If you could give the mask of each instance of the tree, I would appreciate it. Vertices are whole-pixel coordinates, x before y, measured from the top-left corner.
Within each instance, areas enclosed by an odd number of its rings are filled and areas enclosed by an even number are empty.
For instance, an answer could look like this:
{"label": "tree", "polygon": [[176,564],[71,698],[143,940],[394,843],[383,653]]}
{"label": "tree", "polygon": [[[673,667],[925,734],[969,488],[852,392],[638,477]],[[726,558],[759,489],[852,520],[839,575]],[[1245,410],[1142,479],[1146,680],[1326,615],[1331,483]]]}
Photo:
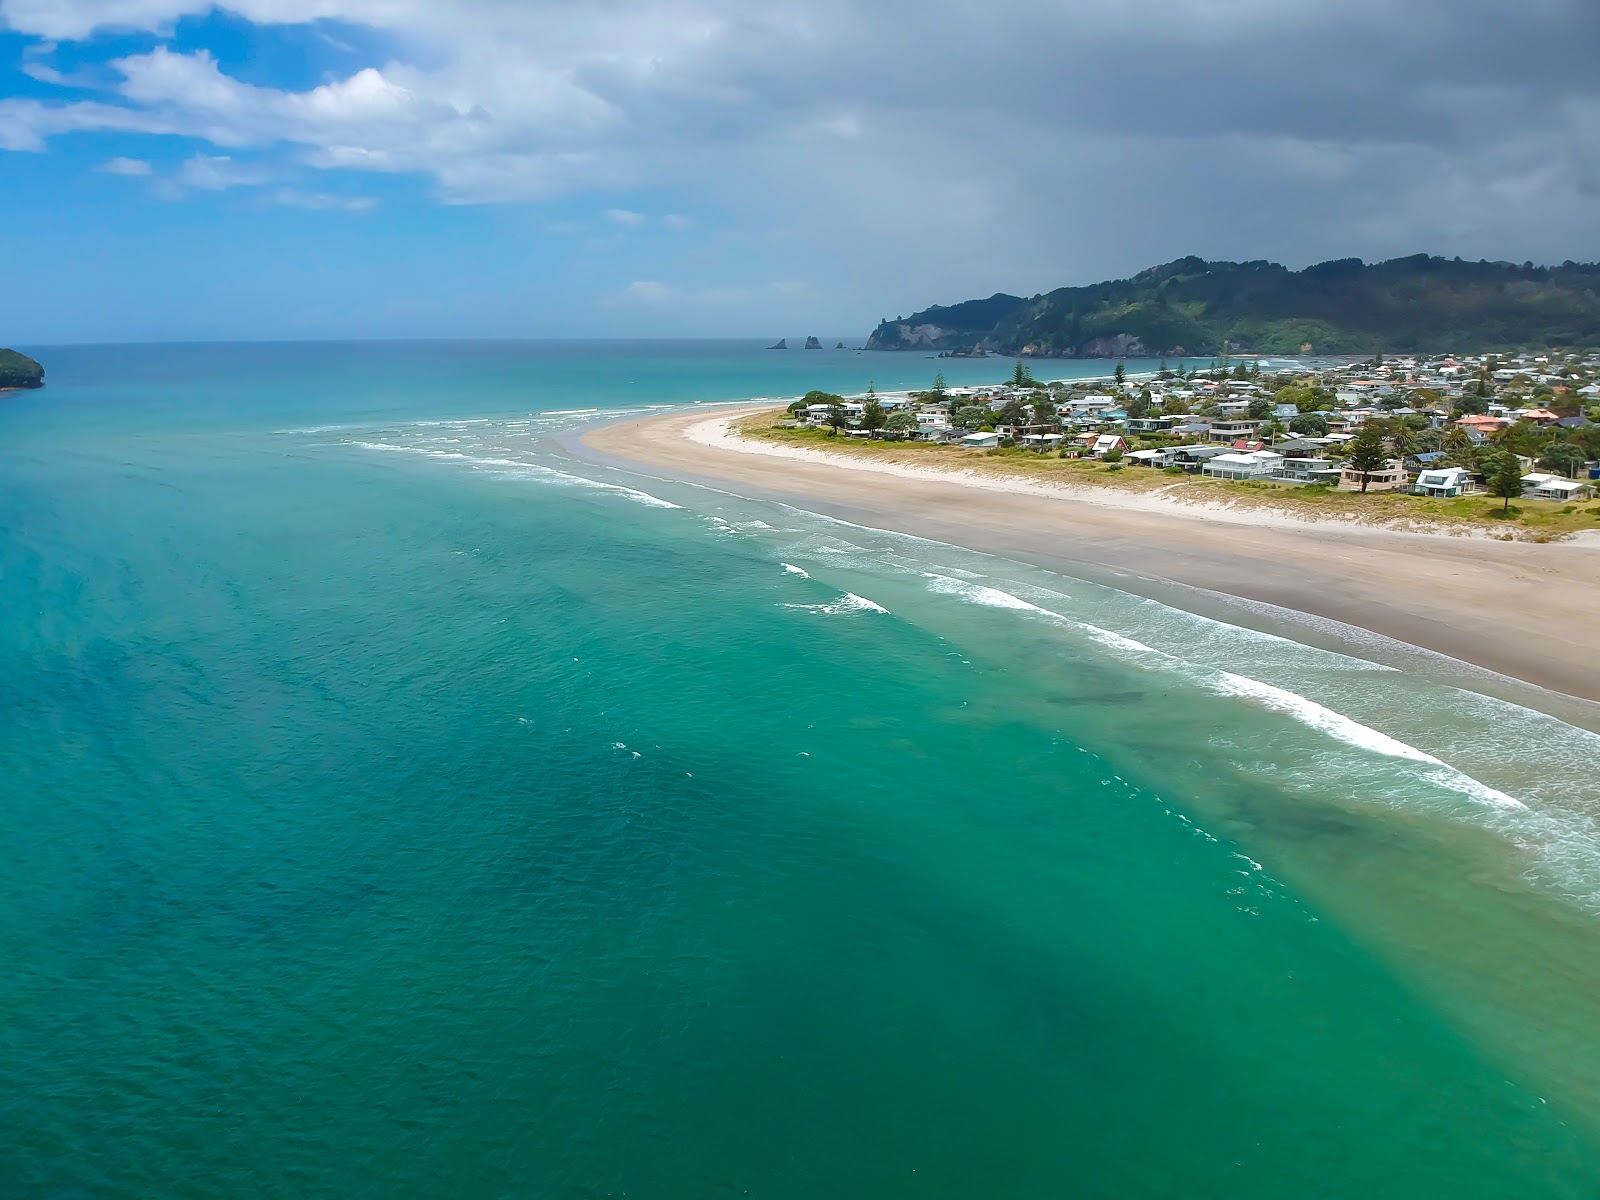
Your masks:
{"label": "tree", "polygon": [[1387,427],[1386,431],[1389,443],[1395,454],[1403,457],[1416,453],[1418,448],[1417,432],[1403,418],[1392,418],[1386,423]]}
{"label": "tree", "polygon": [[1232,378],[1238,380],[1247,380],[1249,377],[1247,366],[1244,362],[1239,362],[1235,367],[1232,373]]}
{"label": "tree", "polygon": [[1585,459],[1581,448],[1569,442],[1562,442],[1549,446],[1539,461],[1539,466],[1548,471],[1553,471],[1570,478],[1575,477],[1583,467]]}
{"label": "tree", "polygon": [[917,423],[914,414],[902,409],[888,416],[885,427],[887,433],[897,438],[903,437],[916,429]]}
{"label": "tree", "polygon": [[1371,474],[1383,468],[1386,462],[1386,450],[1382,428],[1375,422],[1369,422],[1363,426],[1350,447],[1351,451],[1349,463],[1351,468],[1361,473],[1361,493],[1367,492]]}
{"label": "tree", "polygon": [[1138,419],[1146,417],[1154,404],[1149,388],[1144,388],[1137,396],[1130,400],[1126,406],[1126,410],[1130,418]]}
{"label": "tree", "polygon": [[1521,498],[1523,492],[1522,467],[1516,456],[1507,452],[1500,452],[1488,476],[1489,491],[1491,495],[1504,500],[1503,513],[1508,513],[1511,499]]}
{"label": "tree", "polygon": [[1271,401],[1263,397],[1258,397],[1251,400],[1248,405],[1247,414],[1250,419],[1259,421],[1267,419],[1272,413],[1274,406]]}
{"label": "tree", "polygon": [[1289,424],[1289,430],[1294,433],[1314,437],[1323,437],[1328,434],[1329,426],[1326,418],[1316,412],[1304,412],[1294,417]]}
{"label": "tree", "polygon": [[1115,367],[1114,376],[1115,384],[1120,388],[1126,383],[1126,371],[1123,363],[1120,360]]}
{"label": "tree", "polygon": [[1113,447],[1101,456],[1103,461],[1109,464],[1121,462],[1123,456],[1123,450],[1119,447]]}
{"label": "tree", "polygon": [[977,430],[983,425],[989,415],[986,409],[973,405],[968,405],[956,409],[952,416],[953,423],[959,428],[970,430]]}
{"label": "tree", "polygon": [[842,398],[835,397],[835,402],[830,404],[827,410],[827,422],[833,432],[833,436],[837,436],[838,431],[848,423],[847,415],[842,402]]}
{"label": "tree", "polygon": [[1168,360],[1164,356],[1160,361],[1158,367],[1158,378],[1164,380],[1172,377],[1172,373],[1169,368]]}
{"label": "tree", "polygon": [[1011,380],[1011,386],[1018,388],[1031,387],[1034,382],[1031,372],[1019,357],[1015,362],[1013,374]]}
{"label": "tree", "polygon": [[865,404],[860,424],[862,428],[874,433],[884,428],[887,420],[887,413],[876,397],[872,395]]}
{"label": "tree", "polygon": [[944,397],[947,391],[947,385],[941,369],[936,374],[932,390],[933,395],[940,398]]}
{"label": "tree", "polygon": [[1022,426],[1028,424],[1028,409],[1020,399],[1013,397],[1004,404],[998,413],[998,423],[1014,426]]}

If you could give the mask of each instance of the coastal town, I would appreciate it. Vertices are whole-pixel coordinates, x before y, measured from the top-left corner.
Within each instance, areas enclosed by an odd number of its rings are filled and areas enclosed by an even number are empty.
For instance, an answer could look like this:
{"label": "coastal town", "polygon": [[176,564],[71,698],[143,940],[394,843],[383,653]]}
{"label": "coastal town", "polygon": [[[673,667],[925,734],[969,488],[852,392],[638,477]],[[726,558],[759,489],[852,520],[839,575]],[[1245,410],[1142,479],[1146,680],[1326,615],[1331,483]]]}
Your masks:
{"label": "coastal town", "polygon": [[823,432],[833,437],[942,445],[1001,454],[1023,452],[1102,464],[1108,474],[1128,469],[1325,492],[1402,493],[1433,499],[1490,496],[1507,516],[1514,501],[1573,506],[1594,499],[1600,476],[1600,354],[1433,356],[1282,364],[1246,359],[1128,374],[1121,362],[1109,378],[1041,383],[1019,359],[1007,384],[990,387],[949,387],[939,373],[928,391],[838,396],[814,392],[791,404],[779,427]]}

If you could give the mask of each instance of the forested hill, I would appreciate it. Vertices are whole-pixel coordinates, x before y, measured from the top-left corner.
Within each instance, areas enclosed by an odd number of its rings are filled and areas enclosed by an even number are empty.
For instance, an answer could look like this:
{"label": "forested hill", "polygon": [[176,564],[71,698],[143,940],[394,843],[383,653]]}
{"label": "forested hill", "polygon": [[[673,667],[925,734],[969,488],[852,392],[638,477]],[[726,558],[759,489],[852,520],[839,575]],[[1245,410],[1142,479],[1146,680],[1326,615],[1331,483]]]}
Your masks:
{"label": "forested hill", "polygon": [[1600,347],[1600,263],[1566,263],[1557,267],[1452,260],[1420,255],[1369,265],[1358,259],[1334,260],[1296,272],[1270,262],[1208,262],[1193,256],[1146,270],[1129,279],[1058,290],[1026,299],[1003,294],[950,306],[938,306],[880,325],[866,343],[873,349],[983,350],[1008,354],[1072,357],[1214,355],[1224,350],[1283,354],[1459,351],[1463,353],[1533,347]]}
{"label": "forested hill", "polygon": [[0,388],[28,388],[42,386],[44,371],[41,364],[29,357],[13,350],[0,348]]}

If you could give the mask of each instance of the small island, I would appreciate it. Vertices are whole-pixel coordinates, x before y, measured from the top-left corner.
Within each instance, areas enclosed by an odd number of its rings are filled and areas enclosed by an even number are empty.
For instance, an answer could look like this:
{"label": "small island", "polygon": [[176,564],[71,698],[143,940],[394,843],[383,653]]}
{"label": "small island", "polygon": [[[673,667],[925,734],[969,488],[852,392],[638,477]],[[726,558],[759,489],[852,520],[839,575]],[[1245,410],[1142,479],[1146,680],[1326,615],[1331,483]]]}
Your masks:
{"label": "small island", "polygon": [[809,336],[804,345],[804,349],[809,350],[819,350],[823,348],[818,338],[814,336]]}
{"label": "small island", "polygon": [[781,338],[778,342],[768,347],[769,350],[787,350],[787,345],[786,338]]}
{"label": "small island", "polygon": [[44,378],[44,368],[35,360],[14,350],[0,348],[0,391],[15,389],[35,388],[43,386]]}

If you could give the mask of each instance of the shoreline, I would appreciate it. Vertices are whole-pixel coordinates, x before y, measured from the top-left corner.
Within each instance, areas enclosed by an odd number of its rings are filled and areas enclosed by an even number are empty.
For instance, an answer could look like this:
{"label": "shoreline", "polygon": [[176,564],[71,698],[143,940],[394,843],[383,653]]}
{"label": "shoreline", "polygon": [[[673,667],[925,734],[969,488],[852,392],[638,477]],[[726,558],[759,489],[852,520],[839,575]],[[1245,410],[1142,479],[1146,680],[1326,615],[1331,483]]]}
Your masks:
{"label": "shoreline", "polygon": [[1539,543],[1306,520],[1265,509],[1193,504],[1100,488],[1065,488],[1032,481],[832,456],[826,452],[745,440],[728,430],[732,421],[773,406],[768,402],[618,421],[590,431],[579,439],[583,448],[635,469],[646,468],[791,504],[850,522],[938,540],[1043,566],[1088,568],[1279,608],[1356,627],[1579,702],[1589,709],[1600,697],[1600,624],[1591,613],[1600,593],[1600,546],[1592,539]]}

